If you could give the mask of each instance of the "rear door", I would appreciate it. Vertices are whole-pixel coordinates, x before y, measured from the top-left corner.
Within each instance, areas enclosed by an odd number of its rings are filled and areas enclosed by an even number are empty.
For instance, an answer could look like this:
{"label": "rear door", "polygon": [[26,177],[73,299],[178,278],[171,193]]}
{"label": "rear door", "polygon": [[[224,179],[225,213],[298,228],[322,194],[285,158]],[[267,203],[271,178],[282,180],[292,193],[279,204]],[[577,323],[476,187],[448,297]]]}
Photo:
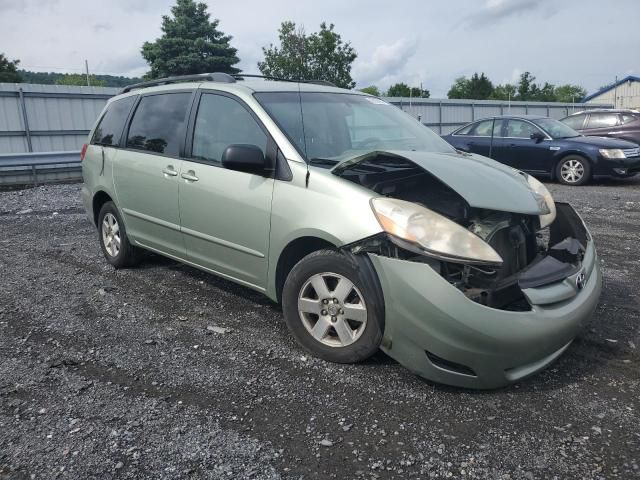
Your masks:
{"label": "rear door", "polygon": [[181,165],[179,197],[181,224],[188,260],[216,273],[261,290],[266,285],[272,196],[275,179],[224,168],[221,163],[222,154],[228,146],[235,144],[256,145],[269,158],[275,145],[258,119],[244,103],[233,95],[203,91],[199,96],[190,122],[187,157]]}
{"label": "rear door", "polygon": [[503,146],[496,151],[496,160],[514,167],[518,169],[536,173],[546,173],[550,172],[553,164],[552,160],[554,151],[550,150],[548,140],[537,140],[531,138],[531,134],[538,133],[547,138],[546,134],[531,122],[519,119],[507,119],[504,131]]}
{"label": "rear door", "polygon": [[493,148],[501,145],[500,132],[502,119],[488,119],[476,122],[460,130],[453,135],[455,139],[456,145],[460,145],[459,149],[491,158],[493,157]]}
{"label": "rear door", "polygon": [[128,234],[137,242],[148,248],[180,258],[184,258],[185,250],[181,232],[178,202],[179,174],[182,162],[180,156],[184,143],[187,115],[192,99],[193,91],[183,91],[143,94],[136,106],[126,134],[125,149],[119,151],[115,161],[114,174],[114,181],[120,209],[123,214]]}

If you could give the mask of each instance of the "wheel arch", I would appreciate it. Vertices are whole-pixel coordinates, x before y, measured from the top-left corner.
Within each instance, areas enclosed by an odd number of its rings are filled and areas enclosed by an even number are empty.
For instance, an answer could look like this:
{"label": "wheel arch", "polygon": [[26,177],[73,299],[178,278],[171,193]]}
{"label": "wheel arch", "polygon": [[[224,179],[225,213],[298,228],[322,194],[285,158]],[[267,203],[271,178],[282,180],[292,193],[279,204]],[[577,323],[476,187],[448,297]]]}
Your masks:
{"label": "wheel arch", "polygon": [[589,155],[582,151],[575,149],[561,151],[556,155],[555,160],[553,167],[551,171],[551,180],[557,180],[557,170],[559,165],[566,157],[573,156],[578,156],[582,158],[589,163],[592,170],[592,174],[593,176],[594,163],[593,159]]}
{"label": "wheel arch", "polygon": [[110,201],[113,202],[113,198],[108,193],[103,190],[98,190],[94,195],[92,201],[92,206],[94,225],[98,226],[98,217],[101,209],[104,204]]}
{"label": "wheel arch", "polygon": [[278,257],[275,272],[273,287],[273,293],[277,302],[281,304],[282,291],[287,277],[292,268],[303,258],[313,252],[324,249],[339,249],[335,242],[333,242],[319,236],[311,235],[305,235],[292,240],[283,248]]}

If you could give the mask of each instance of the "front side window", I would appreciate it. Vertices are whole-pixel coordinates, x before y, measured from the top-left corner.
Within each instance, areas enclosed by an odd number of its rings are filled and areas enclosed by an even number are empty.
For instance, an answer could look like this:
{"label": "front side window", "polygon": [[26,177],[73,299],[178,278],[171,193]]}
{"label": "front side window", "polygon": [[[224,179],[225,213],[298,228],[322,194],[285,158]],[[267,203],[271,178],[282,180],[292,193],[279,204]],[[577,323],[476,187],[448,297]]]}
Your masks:
{"label": "front side window", "polygon": [[268,138],[257,122],[242,104],[231,98],[222,95],[210,94],[202,94],[194,126],[192,156],[193,158],[219,164],[223,153],[228,146],[236,144],[253,145],[259,147],[265,155]]}
{"label": "front side window", "polygon": [[321,92],[262,92],[254,94],[256,98],[292,142],[307,161],[321,160],[328,164],[336,163],[342,160],[378,150],[408,150],[450,153],[456,151],[434,132],[400,109],[379,99],[362,95]]}
{"label": "front side window", "polygon": [[530,123],[520,120],[508,120],[507,125],[507,130],[506,137],[513,138],[517,138],[530,139],[533,133],[541,133],[539,129]]}
{"label": "front side window", "polygon": [[91,140],[92,144],[107,146],[118,146],[123,129],[128,115],[137,97],[135,96],[130,96],[111,102],[108,106],[106,111],[95,130]]}
{"label": "front side window", "polygon": [[126,147],[141,150],[172,156],[178,156],[191,93],[183,93],[157,94],[142,97],[134,114],[128,133]]}
{"label": "front side window", "polygon": [[617,115],[613,113],[591,113],[586,127],[590,129],[595,128],[603,128],[615,126],[617,125],[618,119]]}
{"label": "front side window", "polygon": [[563,123],[576,130],[582,129],[586,115],[584,114],[580,114],[578,115],[574,115],[566,118],[562,120]]}
{"label": "front side window", "polygon": [[534,121],[538,126],[554,139],[566,138],[570,138],[580,136],[580,134],[572,128],[566,124],[558,120],[549,118],[539,118]]}

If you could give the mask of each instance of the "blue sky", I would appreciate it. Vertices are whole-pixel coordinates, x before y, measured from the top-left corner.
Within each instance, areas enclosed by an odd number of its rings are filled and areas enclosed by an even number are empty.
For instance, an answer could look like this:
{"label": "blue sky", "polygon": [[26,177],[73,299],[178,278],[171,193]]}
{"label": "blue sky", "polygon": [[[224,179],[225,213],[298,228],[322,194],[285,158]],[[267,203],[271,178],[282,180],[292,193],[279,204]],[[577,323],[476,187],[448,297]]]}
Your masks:
{"label": "blue sky", "polygon": [[[249,73],[257,72],[256,62],[262,58],[262,47],[277,40],[277,30],[282,20],[293,20],[309,32],[317,30],[321,21],[333,22],[345,41],[350,41],[359,54],[351,72],[359,87],[375,84],[383,89],[400,80],[416,86],[421,83],[431,91],[432,97],[443,97],[456,77],[483,71],[496,83],[513,81],[525,70],[531,71],[541,82],[582,84],[590,93],[619,76],[640,75],[640,38],[637,31],[640,9],[640,0],[590,0],[386,0],[333,0],[313,1],[293,0],[237,1],[206,1],[212,16],[220,20],[220,29],[234,37],[231,44],[238,49],[242,69]],[[148,69],[140,54],[141,43],[159,37],[161,16],[169,12],[173,0],[0,0],[0,51],[9,57],[21,59],[23,67],[31,70],[81,72],[86,57],[92,72],[139,76]]]}

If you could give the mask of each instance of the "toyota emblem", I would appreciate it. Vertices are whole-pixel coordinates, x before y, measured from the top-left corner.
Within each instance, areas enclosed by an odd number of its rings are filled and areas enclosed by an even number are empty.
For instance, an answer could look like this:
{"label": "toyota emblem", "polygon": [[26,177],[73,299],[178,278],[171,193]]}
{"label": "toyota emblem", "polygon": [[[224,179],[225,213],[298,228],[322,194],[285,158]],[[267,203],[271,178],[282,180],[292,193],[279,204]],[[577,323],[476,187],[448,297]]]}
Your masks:
{"label": "toyota emblem", "polygon": [[576,287],[579,289],[577,290],[581,290],[584,288],[585,282],[585,276],[584,272],[580,272],[577,276],[575,281],[576,283]]}

